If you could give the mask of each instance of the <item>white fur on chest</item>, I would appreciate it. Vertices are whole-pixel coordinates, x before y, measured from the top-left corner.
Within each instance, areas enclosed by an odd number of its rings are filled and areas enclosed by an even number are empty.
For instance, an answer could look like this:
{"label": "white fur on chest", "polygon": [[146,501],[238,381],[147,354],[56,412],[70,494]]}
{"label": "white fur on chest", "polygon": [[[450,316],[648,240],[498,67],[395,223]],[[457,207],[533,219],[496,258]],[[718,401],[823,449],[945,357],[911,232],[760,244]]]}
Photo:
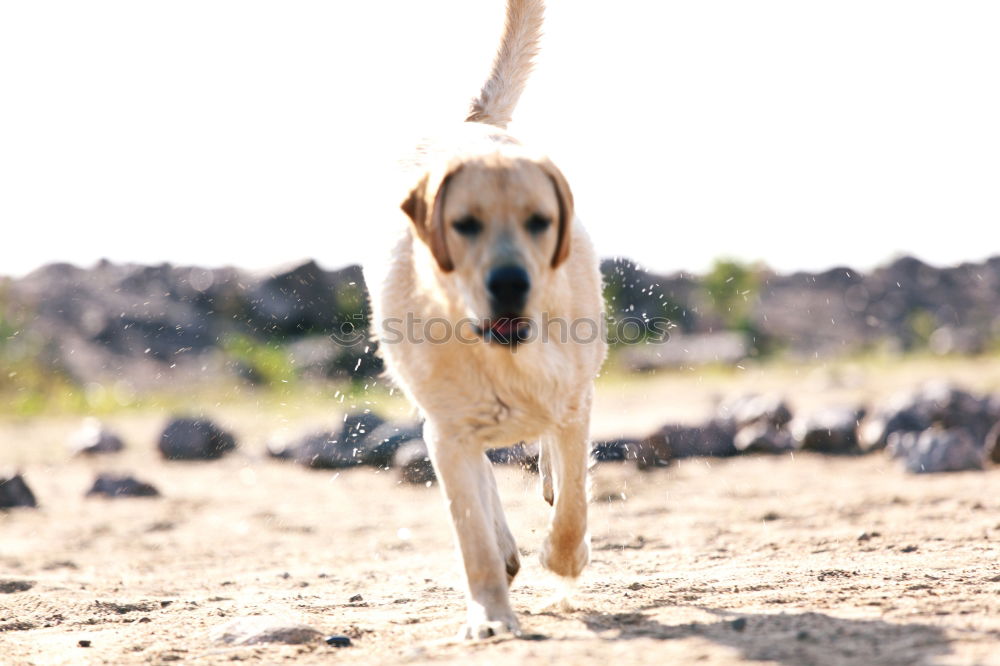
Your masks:
{"label": "white fur on chest", "polygon": [[[445,436],[476,440],[484,446],[505,446],[519,441],[532,440],[559,424],[574,420],[587,393],[579,388],[588,388],[604,357],[604,340],[581,342],[563,338],[535,339],[512,349],[453,337],[440,342],[427,339],[426,323],[434,319],[454,325],[463,314],[451,308],[451,298],[436,284],[428,288],[429,271],[433,271],[418,242],[408,233],[395,244],[381,274],[374,270],[366,270],[373,297],[373,329],[380,340],[380,351],[395,382]],[[601,314],[596,259],[588,256],[589,242],[583,237],[578,239],[578,254],[565,269],[582,271],[581,280],[597,280],[581,293],[598,293],[596,302],[579,303],[570,292],[552,300],[564,306],[546,314],[571,320],[582,313],[599,321]],[[412,323],[401,336],[399,322]]]}

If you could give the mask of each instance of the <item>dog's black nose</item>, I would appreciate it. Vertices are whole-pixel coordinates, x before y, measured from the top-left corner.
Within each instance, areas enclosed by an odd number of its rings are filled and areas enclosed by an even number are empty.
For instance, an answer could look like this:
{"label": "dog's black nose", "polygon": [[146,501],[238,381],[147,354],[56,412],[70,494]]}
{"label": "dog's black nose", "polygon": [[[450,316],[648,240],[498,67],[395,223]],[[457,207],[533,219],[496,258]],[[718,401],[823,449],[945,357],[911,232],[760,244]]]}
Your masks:
{"label": "dog's black nose", "polygon": [[506,265],[492,269],[487,276],[487,288],[494,308],[504,314],[511,314],[520,313],[525,306],[530,285],[530,277],[524,268],[514,265]]}

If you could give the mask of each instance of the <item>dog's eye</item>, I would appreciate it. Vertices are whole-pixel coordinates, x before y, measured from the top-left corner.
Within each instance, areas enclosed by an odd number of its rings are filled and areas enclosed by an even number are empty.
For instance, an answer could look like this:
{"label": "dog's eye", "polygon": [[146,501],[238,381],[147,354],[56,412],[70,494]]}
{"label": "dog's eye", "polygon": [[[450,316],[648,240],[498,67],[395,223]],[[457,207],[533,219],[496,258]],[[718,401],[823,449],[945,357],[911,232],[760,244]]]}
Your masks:
{"label": "dog's eye", "polygon": [[538,234],[546,230],[551,225],[551,221],[549,218],[539,214],[535,214],[530,217],[525,224],[527,230],[533,234]]}
{"label": "dog's eye", "polygon": [[464,236],[475,236],[483,229],[483,223],[473,216],[465,216],[455,221],[452,225],[456,232]]}

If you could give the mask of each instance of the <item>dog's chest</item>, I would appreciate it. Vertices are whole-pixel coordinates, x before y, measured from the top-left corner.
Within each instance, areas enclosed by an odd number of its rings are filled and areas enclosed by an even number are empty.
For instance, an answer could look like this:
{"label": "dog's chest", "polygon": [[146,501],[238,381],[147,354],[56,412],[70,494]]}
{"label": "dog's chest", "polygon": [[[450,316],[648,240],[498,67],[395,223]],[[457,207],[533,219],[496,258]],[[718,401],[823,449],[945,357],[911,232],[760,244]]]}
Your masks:
{"label": "dog's chest", "polygon": [[468,369],[476,375],[466,386],[466,390],[455,397],[463,407],[458,410],[466,413],[466,422],[472,427],[479,438],[498,445],[507,445],[518,441],[535,439],[541,434],[551,430],[564,419],[569,407],[565,373],[556,373],[547,368],[552,359],[546,359],[539,363],[512,363],[478,364]]}

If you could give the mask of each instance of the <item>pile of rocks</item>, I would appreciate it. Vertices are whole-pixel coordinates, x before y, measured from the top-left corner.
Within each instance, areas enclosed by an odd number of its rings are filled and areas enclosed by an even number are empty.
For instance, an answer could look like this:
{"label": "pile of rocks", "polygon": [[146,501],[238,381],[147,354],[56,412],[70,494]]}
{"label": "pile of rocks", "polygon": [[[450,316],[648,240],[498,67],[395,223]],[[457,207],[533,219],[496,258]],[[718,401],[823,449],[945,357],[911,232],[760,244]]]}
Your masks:
{"label": "pile of rocks", "polygon": [[595,460],[635,460],[640,469],[667,465],[673,459],[696,457],[726,457],[740,454],[763,453],[777,454],[800,450],[836,454],[857,453],[857,428],[865,410],[849,408],[833,408],[801,416],[794,416],[788,403],[778,395],[751,395],[722,401],[708,421],[698,425],[667,424],[645,438],[616,440],[596,443],[593,453]]}
{"label": "pile of rocks", "polygon": [[911,393],[898,396],[869,413],[865,407],[835,407],[796,416],[781,396],[751,395],[721,402],[710,419],[699,425],[667,424],[645,438],[625,438],[594,443],[593,454],[595,461],[634,461],[640,469],[666,465],[672,460],[697,456],[722,457],[753,453],[778,454],[795,451],[809,451],[826,454],[859,455],[885,449],[892,458],[900,459],[907,470],[914,473],[926,473],[985,469],[989,464],[1000,464],[1000,396],[978,396],[947,383],[931,383]]}
{"label": "pile of rocks", "polygon": [[[299,374],[327,378],[372,377],[382,368],[364,334],[367,301],[360,266],[330,272],[310,261],[290,269],[262,275],[233,268],[210,269],[197,267],[124,265],[103,261],[88,270],[65,264],[51,264],[18,279],[1,280],[5,298],[0,304],[0,319],[23,323],[23,330],[8,345],[17,357],[31,357],[81,386],[91,383],[128,386],[135,391],[160,389],[165,378],[187,383],[216,379],[223,375],[237,376],[252,382],[262,379],[246,361],[229,353],[226,342],[240,337],[262,344],[280,342],[290,365]],[[346,328],[362,329],[338,343]]]}
{"label": "pile of rocks", "polygon": [[931,383],[912,393],[897,396],[879,408],[861,429],[861,442],[864,447],[871,450],[885,448],[891,457],[901,460],[908,471],[919,473],[982,469],[989,464],[1000,464],[1000,395],[977,395],[945,383]]}
{"label": "pile of rocks", "polygon": [[[700,425],[667,424],[645,437],[594,441],[591,453],[594,462],[632,462],[641,470],[668,465],[673,460],[694,457],[725,457],[743,454],[781,454],[801,451],[842,455],[861,455],[881,451],[900,462],[905,470],[917,474],[977,470],[1000,464],[1000,395],[978,395],[946,383],[933,383],[893,398],[869,412],[863,407],[831,408],[796,416],[786,400],[775,395],[749,395],[721,402],[710,418]],[[266,455],[323,471],[364,466],[381,470],[396,469],[402,482],[431,486],[436,479],[419,422],[389,422],[367,410],[346,415],[337,428],[310,432],[290,440],[273,440],[267,444]],[[157,442],[162,458],[172,461],[217,460],[238,448],[235,435],[206,418],[173,418],[167,423]],[[122,437],[96,420],[88,420],[68,440],[72,454],[90,456],[117,454],[126,448]],[[108,497],[159,497],[157,488],[129,475],[99,474],[86,495]],[[36,497],[21,474],[0,477],[0,509],[37,506]],[[520,444],[486,452],[491,463],[516,465],[537,472],[538,446]]]}
{"label": "pile of rocks", "polygon": [[[359,265],[329,271],[312,261],[264,275],[233,268],[212,269],[193,266],[113,264],[104,260],[88,270],[66,264],[51,264],[20,278],[0,278],[0,319],[14,324],[19,332],[4,343],[12,358],[32,358],[82,387],[92,383],[122,388],[121,395],[163,388],[164,379],[189,383],[235,376],[252,383],[273,380],[252,360],[234,351],[234,340],[244,340],[278,352],[296,376],[345,379],[374,378],[382,368],[367,331],[367,292]],[[669,319],[671,336],[660,344],[631,345],[622,360],[633,369],[733,362],[776,346],[800,356],[837,355],[864,348],[908,349],[925,346],[936,353],[979,353],[1000,337],[1000,256],[982,262],[940,269],[906,257],[866,274],[844,267],[820,273],[777,274],[763,268],[752,269],[752,283],[740,297],[746,304],[745,320],[737,327],[709,286],[710,279],[689,274],[657,275],[623,258],[602,262],[608,313],[615,320],[637,322],[637,315]]]}
{"label": "pile of rocks", "polygon": [[[385,470],[399,469],[400,481],[428,485],[436,481],[426,444],[422,438],[422,424],[413,422],[387,422],[372,412],[364,411],[345,415],[339,428],[309,432],[290,439],[275,438],[267,444],[267,454],[273,458],[290,461],[315,469],[341,469],[362,466]],[[517,445],[511,447],[489,450],[486,455],[495,464],[520,465],[528,469],[537,469],[537,447]]]}

